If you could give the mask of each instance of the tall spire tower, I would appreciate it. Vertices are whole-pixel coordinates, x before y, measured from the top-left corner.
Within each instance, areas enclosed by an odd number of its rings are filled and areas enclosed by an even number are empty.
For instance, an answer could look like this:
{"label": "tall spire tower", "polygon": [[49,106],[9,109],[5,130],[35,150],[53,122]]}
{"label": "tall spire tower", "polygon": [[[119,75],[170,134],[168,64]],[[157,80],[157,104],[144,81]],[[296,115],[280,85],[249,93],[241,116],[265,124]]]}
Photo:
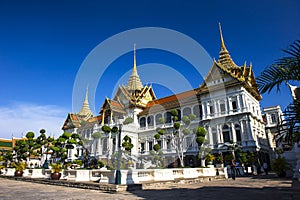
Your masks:
{"label": "tall spire tower", "polygon": [[137,72],[136,59],[136,46],[134,43],[134,57],[133,68],[132,73],[129,79],[127,84],[127,88],[129,91],[133,91],[140,90],[143,88],[142,83]]}
{"label": "tall spire tower", "polygon": [[222,32],[222,30],[220,22],[219,23],[220,38],[221,46],[221,50],[220,50],[218,62],[229,68],[233,67],[237,67],[235,63],[233,61],[227,49],[226,48],[223,37]]}
{"label": "tall spire tower", "polygon": [[81,109],[79,113],[78,114],[82,116],[90,117],[93,116],[92,111],[90,109],[88,99],[88,88],[87,86],[85,98]]}

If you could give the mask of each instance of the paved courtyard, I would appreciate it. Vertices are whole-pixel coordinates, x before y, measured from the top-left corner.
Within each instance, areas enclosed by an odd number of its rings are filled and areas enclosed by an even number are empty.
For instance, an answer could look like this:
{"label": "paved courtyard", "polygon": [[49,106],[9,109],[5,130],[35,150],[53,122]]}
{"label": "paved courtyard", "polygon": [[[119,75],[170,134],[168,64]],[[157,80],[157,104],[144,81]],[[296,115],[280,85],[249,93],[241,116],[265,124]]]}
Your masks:
{"label": "paved courtyard", "polygon": [[86,200],[93,199],[179,199],[189,199],[230,200],[236,199],[240,200],[253,199],[257,200],[261,199],[268,200],[294,200],[299,199],[300,185],[298,182],[287,179],[280,179],[270,175],[268,176],[244,177],[238,178],[234,181],[230,179],[226,180],[189,185],[172,185],[164,186],[164,188],[153,188],[146,190],[138,190],[129,192],[117,193],[111,193],[94,190],[89,190],[65,187],[32,183],[12,180],[0,178],[0,200],[6,200],[19,199],[24,200],[43,199],[47,200],[54,199],[68,199],[76,200],[82,199]]}

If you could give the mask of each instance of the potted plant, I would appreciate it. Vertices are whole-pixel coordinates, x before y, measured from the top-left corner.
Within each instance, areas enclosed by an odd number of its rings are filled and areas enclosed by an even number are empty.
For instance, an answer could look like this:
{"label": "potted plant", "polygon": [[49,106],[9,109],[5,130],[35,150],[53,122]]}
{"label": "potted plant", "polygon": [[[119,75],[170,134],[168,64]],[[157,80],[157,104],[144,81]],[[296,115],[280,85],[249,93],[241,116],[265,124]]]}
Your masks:
{"label": "potted plant", "polygon": [[290,165],[289,164],[284,157],[278,156],[278,158],[274,159],[271,164],[272,170],[280,177],[285,177],[286,175],[286,171],[290,169]]}
{"label": "potted plant", "polygon": [[54,180],[59,180],[61,176],[62,166],[60,163],[55,163],[50,165],[51,167],[52,172],[51,175],[51,179]]}
{"label": "potted plant", "polygon": [[13,165],[15,169],[15,171],[14,175],[18,177],[21,177],[23,174],[23,172],[26,168],[26,163],[24,162],[16,162],[18,163],[14,163],[14,165]]}
{"label": "potted plant", "polygon": [[221,155],[219,155],[215,157],[215,160],[217,167],[224,167],[223,162],[223,156]]}
{"label": "potted plant", "polygon": [[209,153],[205,155],[204,159],[207,163],[208,165],[212,165],[214,160],[215,160],[215,156],[212,154]]}
{"label": "potted plant", "polygon": [[2,169],[6,168],[2,165],[0,165],[0,174],[2,174]]}

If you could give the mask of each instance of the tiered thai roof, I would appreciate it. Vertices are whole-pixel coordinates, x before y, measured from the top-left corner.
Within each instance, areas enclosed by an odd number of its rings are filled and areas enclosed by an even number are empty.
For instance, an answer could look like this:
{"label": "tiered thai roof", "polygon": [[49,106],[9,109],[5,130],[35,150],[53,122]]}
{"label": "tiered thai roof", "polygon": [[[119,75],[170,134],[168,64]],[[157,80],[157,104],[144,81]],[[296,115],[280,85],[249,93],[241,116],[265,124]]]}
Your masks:
{"label": "tiered thai roof", "polygon": [[[216,77],[221,76],[216,74],[215,68],[217,68],[224,72],[242,84],[247,90],[249,92],[258,100],[262,100],[257,86],[252,68],[252,64],[251,64],[247,67],[245,61],[244,65],[240,66],[236,65],[232,59],[225,45],[222,33],[221,25],[219,23],[220,35],[221,45],[221,49],[219,55],[218,61],[214,61],[213,65],[210,70],[203,83],[200,87],[202,91],[206,91],[207,89],[207,83],[209,79],[213,79]],[[225,87],[227,83],[225,83]]]}
{"label": "tiered thai roof", "polygon": [[104,110],[108,110],[113,111],[118,113],[122,113],[124,114],[126,113],[124,107],[120,102],[106,98],[104,103],[103,104],[99,113],[99,114],[103,114]]}
{"label": "tiered thai roof", "polygon": [[143,86],[141,81],[137,72],[136,59],[136,47],[134,44],[134,61],[132,73],[129,79],[126,87],[129,92],[135,92],[137,90],[142,90]]}
{"label": "tiered thai roof", "polygon": [[84,119],[86,120],[90,118],[91,117],[93,117],[93,114],[91,110],[90,109],[88,99],[88,89],[87,87],[85,98],[81,109],[79,113],[77,114],[80,116]]}
{"label": "tiered thai roof", "polygon": [[79,128],[81,125],[81,123],[83,120],[81,117],[76,114],[70,113],[68,113],[68,115],[66,119],[62,128],[62,130],[66,130],[75,128]]}

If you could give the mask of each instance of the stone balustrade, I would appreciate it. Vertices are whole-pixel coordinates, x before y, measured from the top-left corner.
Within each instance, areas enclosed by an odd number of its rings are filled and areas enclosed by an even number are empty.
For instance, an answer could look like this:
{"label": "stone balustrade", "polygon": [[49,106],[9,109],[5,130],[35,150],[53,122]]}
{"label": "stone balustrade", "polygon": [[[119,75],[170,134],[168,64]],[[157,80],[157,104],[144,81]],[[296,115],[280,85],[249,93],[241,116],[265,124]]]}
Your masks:
{"label": "stone balustrade", "polygon": [[[121,170],[121,184],[125,184],[127,185],[145,183],[161,181],[175,181],[175,180],[211,177],[215,177],[218,169],[218,176],[224,177],[228,177],[227,174],[226,168],[173,168],[171,169],[141,169],[125,170]],[[102,183],[105,184],[115,184],[115,178],[116,170],[99,169],[95,170],[89,170],[79,169],[75,170],[63,170],[61,178],[69,181],[82,182],[89,182],[89,181]],[[51,171],[50,169],[25,169],[23,175],[24,177],[35,178],[43,178],[50,179]],[[13,168],[8,168],[3,175],[9,176],[13,176],[15,169]]]}

